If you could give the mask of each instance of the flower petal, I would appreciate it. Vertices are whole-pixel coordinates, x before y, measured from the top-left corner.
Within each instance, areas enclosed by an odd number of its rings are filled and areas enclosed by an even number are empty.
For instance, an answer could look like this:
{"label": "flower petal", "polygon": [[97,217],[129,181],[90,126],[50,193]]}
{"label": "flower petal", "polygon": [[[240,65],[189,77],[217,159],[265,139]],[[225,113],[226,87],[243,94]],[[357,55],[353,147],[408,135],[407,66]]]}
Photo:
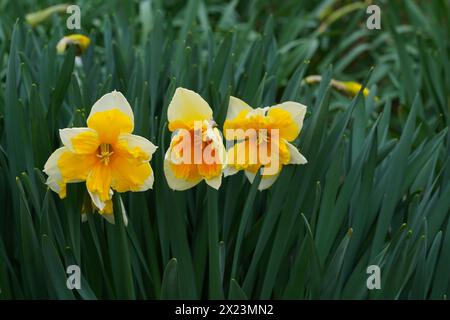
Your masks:
{"label": "flower petal", "polygon": [[[281,173],[276,173],[278,174],[267,176],[262,176],[260,182],[259,187],[258,185],[258,190],[262,191],[270,187],[276,181],[280,174]],[[256,176],[256,174],[251,172],[247,170],[245,170],[245,174],[247,177],[250,183],[253,183]]]}
{"label": "flower petal", "polygon": [[121,92],[115,90],[102,96],[93,106],[90,112],[89,116],[87,120],[89,120],[95,113],[117,109],[126,115],[130,118],[132,123],[134,124],[134,115],[131,106]]}
{"label": "flower petal", "polygon": [[[287,140],[290,141],[294,140],[300,132],[302,128],[304,119],[307,109],[305,105],[295,102],[289,101],[274,106],[269,109],[269,115],[272,109],[280,109],[288,112],[296,126],[292,126],[292,132],[288,134]],[[283,134],[283,132],[280,133]]]}
{"label": "flower petal", "polygon": [[164,166],[164,171],[167,183],[171,189],[181,191],[189,189],[193,187],[199,183],[202,179],[203,178],[199,177],[193,180],[189,180],[181,179],[177,178],[172,170],[170,160],[168,160],[170,157],[171,152],[171,148],[169,148],[166,153],[165,155]]}
{"label": "flower petal", "polygon": [[279,177],[279,173],[274,175],[268,176],[262,176],[259,186],[258,185],[258,190],[262,191],[272,186],[278,178]]}
{"label": "flower petal", "polygon": [[119,154],[114,156],[111,160],[110,165],[112,169],[112,185],[113,189],[119,192],[123,192],[132,191],[136,192],[141,191],[145,191],[152,188],[154,180],[153,170],[152,169],[149,162],[142,162],[142,160],[131,157],[123,156]]}
{"label": "flower petal", "polygon": [[245,110],[249,111],[249,112],[253,110],[248,104],[241,100],[235,97],[231,96],[230,96],[227,114],[226,119],[228,120],[232,120],[238,116],[241,111]]}
{"label": "flower petal", "polygon": [[94,105],[87,120],[88,127],[98,132],[100,141],[102,143],[106,143],[111,144],[115,143],[121,133],[132,133],[134,126],[134,117],[130,106],[124,96],[120,92],[114,91],[107,94],[100,98]]}
{"label": "flower petal", "polygon": [[295,146],[287,142],[285,142],[290,154],[290,157],[289,164],[305,164],[307,163],[307,159],[303,156]]}
{"label": "flower petal", "polygon": [[97,133],[95,130],[88,128],[67,128],[65,129],[60,129],[59,132],[61,140],[66,147],[72,152],[79,154],[87,154],[96,152],[97,149],[100,144],[99,138]]}
{"label": "flower petal", "polygon": [[200,95],[193,91],[183,88],[177,88],[169,105],[167,113],[169,124],[169,130],[173,131],[179,128],[186,128],[194,125],[194,121],[200,121],[213,119],[212,118],[213,111],[208,104]]}
{"label": "flower petal", "polygon": [[140,136],[127,133],[123,133],[119,135],[118,140],[114,147],[115,152],[125,153],[141,161],[146,162],[150,161],[152,157],[152,154],[156,151],[157,147],[151,142],[145,138]]}
{"label": "flower petal", "polygon": [[111,166],[99,162],[93,166],[86,180],[86,185],[88,190],[95,205],[102,211],[105,205],[104,201],[111,199],[112,193],[111,189],[112,177]]}
{"label": "flower petal", "polygon": [[234,167],[230,166],[226,166],[223,171],[225,177],[233,175],[239,172],[239,170],[238,170]]}
{"label": "flower petal", "polygon": [[58,166],[58,162],[62,154],[67,151],[67,147],[61,147],[52,153],[47,161],[44,166],[44,171],[48,176],[46,183],[50,189],[59,194],[60,197],[63,198],[65,197],[65,184],[62,178],[61,172]]}
{"label": "flower petal", "polygon": [[220,188],[222,180],[222,175],[220,175],[213,178],[207,179],[205,179],[205,181],[208,185],[217,190]]}

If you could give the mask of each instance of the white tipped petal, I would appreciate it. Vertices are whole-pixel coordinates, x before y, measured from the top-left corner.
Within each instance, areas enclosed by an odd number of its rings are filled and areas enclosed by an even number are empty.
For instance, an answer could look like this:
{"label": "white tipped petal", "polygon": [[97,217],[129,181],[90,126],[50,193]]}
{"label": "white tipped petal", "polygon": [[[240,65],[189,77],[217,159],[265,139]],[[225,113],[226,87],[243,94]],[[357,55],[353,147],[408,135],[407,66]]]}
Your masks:
{"label": "white tipped petal", "polygon": [[[106,202],[101,200],[99,194],[95,192],[91,192],[87,187],[87,189],[92,201],[94,204],[100,211],[104,209],[106,205]],[[110,200],[114,191],[110,190]]]}
{"label": "white tipped petal", "polygon": [[245,174],[250,183],[254,183],[253,182],[256,176],[256,174],[249,171],[245,170]]}
{"label": "white tipped petal", "polygon": [[199,183],[202,179],[201,178],[194,181],[189,181],[177,178],[174,174],[170,165],[170,161],[168,160],[170,157],[171,148],[169,148],[166,153],[164,163],[164,172],[166,179],[167,182],[170,188],[174,190],[181,191],[189,189],[193,187]]}
{"label": "white tipped petal", "polygon": [[285,142],[288,148],[290,155],[289,165],[290,164],[305,164],[307,163],[307,159],[301,154],[295,146],[288,142]]}
{"label": "white tipped petal", "polygon": [[260,183],[258,187],[258,190],[262,191],[272,186],[278,178],[279,176],[279,174],[275,174],[277,175],[267,176],[269,177],[262,176]]}
{"label": "white tipped petal", "polygon": [[95,152],[100,144],[97,133],[95,130],[88,128],[66,128],[59,130],[59,134],[62,142],[70,151],[79,154],[87,154]]}
{"label": "white tipped petal", "polygon": [[150,189],[152,189],[154,181],[154,176],[153,169],[151,173],[144,182],[139,191],[146,191]]}
{"label": "white tipped petal", "polygon": [[193,121],[199,121],[208,120],[212,119],[212,110],[206,101],[197,93],[191,90],[183,88],[177,88],[171,101],[168,107],[167,113],[169,122],[180,121],[184,121],[188,122]]}
{"label": "white tipped petal", "polygon": [[206,183],[213,188],[217,190],[220,188],[222,180],[222,175],[220,174],[219,176],[209,179],[205,179]]}
{"label": "white tipped petal", "polygon": [[137,148],[144,152],[146,156],[144,160],[146,161],[150,161],[154,152],[156,151],[157,147],[151,142],[147,139],[141,136],[135,135],[128,133],[123,133],[119,135],[118,143],[119,141],[119,147],[121,144],[125,144],[124,146],[128,149],[134,150],[133,149]]}
{"label": "white tipped petal", "polygon": [[55,150],[50,156],[44,166],[44,171],[48,176],[46,183],[50,189],[57,193],[61,193],[61,185],[63,182],[60,170],[58,166],[58,161],[62,154],[68,150],[66,147],[62,147]]}
{"label": "white tipped petal", "polygon": [[236,169],[235,168],[230,166],[226,166],[223,170],[223,172],[225,177],[230,176],[235,174],[240,171]]}
{"label": "white tipped petal", "polygon": [[243,101],[235,97],[231,96],[230,97],[227,114],[226,118],[227,120],[231,120],[235,118],[241,111],[245,110],[252,111],[253,109],[247,104]]}
{"label": "white tipped petal", "polygon": [[95,113],[109,110],[114,109],[118,109],[122,112],[126,114],[131,119],[131,123],[134,123],[134,117],[132,109],[130,105],[122,93],[115,90],[102,96],[93,106],[89,115],[88,120]]}
{"label": "white tipped petal", "polygon": [[302,128],[305,115],[307,110],[306,106],[297,102],[288,101],[274,106],[273,107],[282,109],[290,113],[291,116],[298,127],[299,132],[300,132]]}

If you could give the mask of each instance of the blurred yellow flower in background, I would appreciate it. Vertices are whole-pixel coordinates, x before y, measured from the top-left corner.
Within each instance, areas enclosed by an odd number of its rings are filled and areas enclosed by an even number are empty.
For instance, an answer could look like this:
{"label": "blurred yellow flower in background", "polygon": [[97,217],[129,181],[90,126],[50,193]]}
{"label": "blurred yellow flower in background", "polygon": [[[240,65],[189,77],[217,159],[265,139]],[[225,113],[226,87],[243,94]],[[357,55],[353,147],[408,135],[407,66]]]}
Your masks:
{"label": "blurred yellow flower in background", "polygon": [[302,128],[307,107],[299,103],[289,101],[270,107],[253,109],[243,101],[231,96],[224,128],[225,138],[229,141],[238,141],[230,147],[227,146],[227,153],[228,165],[225,171],[225,175],[232,175],[243,169],[249,181],[253,183],[258,170],[262,168],[261,174],[262,178],[258,187],[259,190],[267,189],[276,181],[284,165],[293,164],[307,164],[306,159],[291,142],[297,138]]}
{"label": "blurred yellow flower in background", "polygon": [[57,53],[60,54],[64,54],[66,51],[68,46],[73,45],[76,47],[76,55],[80,55],[86,51],[90,43],[90,39],[86,36],[81,34],[71,34],[73,35],[64,36],[58,43],[56,47]]}
{"label": "blurred yellow flower in background", "polygon": [[49,158],[44,167],[44,171],[48,176],[46,184],[62,198],[66,197],[66,184],[70,183],[86,181],[87,189],[93,202],[100,213],[108,215],[112,214],[112,204],[111,199],[114,190],[118,192],[135,191],[145,191],[153,187],[154,175],[149,162],[157,147],[145,138],[132,134],[134,127],[134,116],[131,108],[125,97],[120,92],[114,91],[100,98],[93,106],[87,121],[87,128],[68,128],[60,130],[60,137],[64,146],[55,151]]}
{"label": "blurred yellow flower in background", "polygon": [[203,180],[210,186],[216,189],[220,188],[222,177],[222,171],[226,163],[225,158],[226,154],[221,135],[213,119],[213,111],[205,100],[198,94],[190,90],[182,88],[177,88],[168,108],[167,112],[169,124],[168,129],[173,132],[170,145],[165,155],[164,168],[166,179],[170,188],[174,190],[185,190],[191,188],[199,183]]}
{"label": "blurred yellow flower in background", "polygon": [[65,13],[67,9],[70,5],[68,4],[57,4],[59,5],[54,5],[42,10],[41,10],[27,14],[25,17],[26,22],[30,24],[31,26],[35,26],[41,23],[47,19],[52,15],[55,13]]}

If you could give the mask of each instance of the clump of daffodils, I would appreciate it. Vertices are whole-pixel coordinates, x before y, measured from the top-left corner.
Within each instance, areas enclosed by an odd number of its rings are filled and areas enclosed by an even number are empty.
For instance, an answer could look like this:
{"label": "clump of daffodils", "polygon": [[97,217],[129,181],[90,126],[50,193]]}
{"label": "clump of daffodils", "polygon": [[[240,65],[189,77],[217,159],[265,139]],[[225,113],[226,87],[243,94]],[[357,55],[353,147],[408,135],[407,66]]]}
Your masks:
{"label": "clump of daffodils", "polygon": [[[306,164],[307,160],[293,143],[300,135],[307,107],[299,103],[288,101],[270,107],[253,108],[238,98],[230,97],[227,116],[223,127],[228,146],[225,148],[222,135],[213,118],[213,112],[209,105],[199,94],[185,88],[177,88],[168,108],[168,128],[172,133],[171,141],[164,158],[164,170],[166,181],[171,189],[181,191],[191,188],[203,181],[212,188],[220,189],[222,177],[244,171],[251,184],[260,171],[261,177],[258,189],[263,190],[268,188],[275,182],[284,166],[294,164]],[[100,98],[93,106],[87,120],[87,127],[60,129],[60,137],[63,145],[50,156],[43,170],[48,176],[46,184],[62,198],[66,197],[66,187],[68,183],[85,182],[92,203],[99,213],[112,223],[113,209],[112,198],[113,192],[145,191],[153,187],[154,176],[150,161],[157,147],[146,138],[132,134],[134,126],[134,116],[131,107],[124,96],[120,92],[114,91]]]}

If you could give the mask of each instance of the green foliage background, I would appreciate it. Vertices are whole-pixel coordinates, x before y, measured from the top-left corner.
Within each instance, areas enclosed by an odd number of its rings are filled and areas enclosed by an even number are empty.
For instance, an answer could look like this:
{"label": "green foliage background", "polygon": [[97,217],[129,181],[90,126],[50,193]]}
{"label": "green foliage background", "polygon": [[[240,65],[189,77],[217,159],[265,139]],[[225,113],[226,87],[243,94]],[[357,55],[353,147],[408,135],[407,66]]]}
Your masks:
{"label": "green foliage background", "polygon": [[[82,31],[93,40],[80,65],[75,65],[73,49],[64,56],[56,56],[55,45],[65,33],[65,15],[54,15],[33,29],[23,21],[26,14],[53,5],[55,1],[0,1],[0,299],[44,298],[81,299],[225,298],[328,299],[445,299],[450,289],[450,166],[449,101],[450,83],[450,6],[448,1],[375,1],[381,8],[382,30],[369,30],[365,27],[367,2],[335,0],[165,1],[80,1]],[[202,184],[186,192],[174,192],[168,189],[161,164],[170,137],[165,116],[168,103],[177,85],[198,91],[211,105],[220,128],[224,120],[230,93],[258,107],[286,100],[298,101],[308,106],[308,114],[297,145],[309,161],[306,166],[286,166],[276,184],[268,191],[258,192],[241,173],[225,179],[219,192]],[[130,223],[126,228],[119,217],[117,225],[110,225],[97,214],[89,214],[87,224],[80,221],[80,210],[87,193],[83,184],[71,185],[64,201],[46,188],[42,168],[50,153],[60,145],[57,128],[83,125],[93,103],[103,94],[115,89],[124,93],[135,111],[136,132],[160,146],[151,163],[156,175],[153,191],[122,195]],[[350,98],[330,88],[330,79],[367,82],[371,95]],[[82,290],[72,292],[66,288],[66,265],[78,264],[82,271]],[[373,263],[381,266],[382,290],[368,290],[366,268]],[[302,79],[311,74],[323,75],[320,84],[306,85]]]}

